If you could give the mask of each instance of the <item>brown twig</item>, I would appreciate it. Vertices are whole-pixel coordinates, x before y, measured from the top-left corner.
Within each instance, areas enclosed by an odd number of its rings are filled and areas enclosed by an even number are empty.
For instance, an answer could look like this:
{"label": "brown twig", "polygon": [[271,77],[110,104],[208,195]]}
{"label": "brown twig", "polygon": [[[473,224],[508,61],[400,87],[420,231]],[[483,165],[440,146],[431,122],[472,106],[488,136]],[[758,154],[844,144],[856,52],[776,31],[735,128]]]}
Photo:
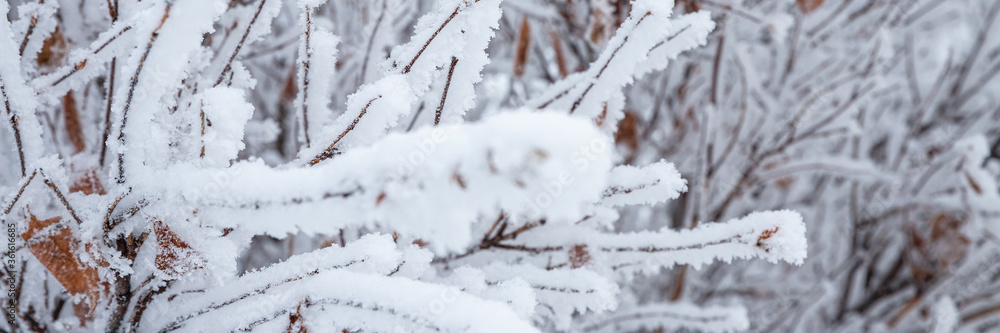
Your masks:
{"label": "brown twig", "polygon": [[369,61],[375,38],[379,30],[387,9],[386,1],[383,1],[381,11],[375,22],[371,33],[368,39],[365,53],[361,65],[361,71],[357,79],[356,85],[359,86],[364,83],[365,78]]}
{"label": "brown twig", "polygon": [[[570,109],[570,114],[573,114],[578,107],[589,92],[600,79],[603,74],[610,64],[615,58],[623,46],[628,42],[629,36],[625,35],[623,38],[622,43],[617,46],[612,52],[608,59],[588,85],[572,105]],[[648,17],[652,15],[649,11],[636,21],[635,29]]]}
{"label": "brown twig", "polygon": [[105,162],[106,153],[108,146],[107,142],[110,134],[111,126],[111,114],[114,91],[114,87],[116,68],[116,58],[113,58],[111,62],[107,93],[107,97],[104,128],[102,136],[101,147],[99,162],[102,167],[104,166]]}
{"label": "brown twig", "polygon": [[11,125],[15,139],[15,143],[17,148],[20,165],[21,175],[22,177],[26,176],[26,170],[25,161],[22,138],[18,124],[19,118],[15,112],[13,112],[10,106],[9,98],[6,93],[4,84],[2,81],[2,77],[0,77],[0,94],[3,98],[6,112],[9,117],[9,121]]}
{"label": "brown twig", "polygon": [[335,155],[337,150],[336,145],[351,131],[352,131],[366,113],[373,102],[383,97],[380,95],[368,101],[366,105],[362,109],[357,117],[353,121],[327,148],[308,163],[309,166],[312,166]]}
{"label": "brown twig", "polygon": [[43,181],[53,192],[63,205],[69,212],[75,221],[79,224],[83,223],[81,219],[77,216],[76,212],[65,197],[62,192],[44,173],[43,171],[39,169],[38,172],[42,177]]}
{"label": "brown twig", "polygon": [[366,259],[359,259],[357,260],[352,260],[343,264],[333,266],[320,269],[316,269],[301,275],[294,276],[280,281],[270,283],[239,296],[220,303],[213,303],[206,307],[185,316],[181,316],[177,318],[159,332],[170,332],[181,328],[184,322],[190,319],[218,309],[238,302],[253,296],[264,294],[270,289],[278,286],[297,281],[313,276],[317,275],[322,272],[346,268],[358,263],[364,263]]}
{"label": "brown twig", "polygon": [[261,0],[256,11],[243,34],[239,42],[234,50],[214,85],[217,86],[221,84],[231,69],[232,64],[244,45],[249,34],[262,11],[264,5],[267,0]]}
{"label": "brown twig", "polygon": [[454,19],[459,12],[461,8],[456,8],[451,14],[438,28],[428,39],[421,48],[411,60],[408,65],[405,66],[402,71],[402,74],[406,74],[411,71],[412,67],[429,45],[451,20]]}
{"label": "brown twig", "polygon": [[458,58],[453,56],[448,74],[447,79],[443,88],[442,94],[438,108],[436,109],[434,123],[435,126],[439,124],[441,119],[446,100],[452,79],[456,66],[458,62]]}
{"label": "brown twig", "polygon": [[311,16],[312,8],[306,5],[304,9],[306,22],[306,28],[304,36],[305,48],[303,60],[300,64],[303,69],[302,83],[301,87],[302,97],[302,103],[303,131],[307,148],[311,145],[309,133],[308,108],[309,76],[309,72],[311,60],[311,55],[310,40],[312,23]]}
{"label": "brown twig", "polygon": [[[51,86],[55,86],[59,84],[68,78],[84,68],[85,68],[88,63],[88,59],[85,59],[73,65],[65,65],[67,66],[71,66],[71,69],[65,74],[51,84]],[[111,37],[104,43],[92,52],[91,55],[95,55],[102,51],[106,47],[111,43],[121,36],[126,32],[132,29],[132,26],[129,25],[124,27],[116,34]],[[67,67],[62,67],[54,72],[59,72]],[[113,62],[116,58],[112,58]]]}
{"label": "brown twig", "polygon": [[23,194],[26,188],[31,182],[37,174],[37,170],[34,170],[24,183],[19,189],[14,197],[8,205],[4,209],[3,215],[9,214],[12,210],[14,206]]}
{"label": "brown twig", "polygon": [[[28,42],[34,30],[38,23],[38,19],[37,15],[32,15],[30,19],[30,24],[28,27],[24,37],[20,45],[19,50],[19,55],[23,56]],[[44,0],[41,0],[37,3],[40,5],[44,3]]]}

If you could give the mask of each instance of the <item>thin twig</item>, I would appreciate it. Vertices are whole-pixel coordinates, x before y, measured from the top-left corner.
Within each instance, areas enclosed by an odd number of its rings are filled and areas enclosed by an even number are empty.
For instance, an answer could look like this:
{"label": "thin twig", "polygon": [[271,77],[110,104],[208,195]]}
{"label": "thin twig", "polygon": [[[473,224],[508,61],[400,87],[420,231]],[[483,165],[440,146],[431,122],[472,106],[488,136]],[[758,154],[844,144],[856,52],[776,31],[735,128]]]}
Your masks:
{"label": "thin twig", "polygon": [[82,220],[77,216],[76,212],[65,197],[62,192],[44,173],[40,168],[38,172],[42,177],[43,181],[54,193],[71,215],[78,224],[83,224]]}
{"label": "thin twig", "polygon": [[335,155],[337,150],[336,145],[351,131],[352,131],[366,113],[373,102],[383,97],[380,95],[368,101],[364,108],[363,107],[359,114],[353,121],[327,148],[308,163],[309,166],[312,166]]}
{"label": "thin twig", "polygon": [[239,42],[234,50],[214,85],[217,86],[221,84],[226,76],[232,68],[232,64],[239,53],[254,25],[261,13],[265,3],[268,0],[261,0],[256,11],[243,34]]}
{"label": "thin twig", "polygon": [[34,178],[37,173],[37,170],[34,170],[24,183],[20,187],[17,193],[8,205],[4,209],[3,216],[5,216],[11,212],[13,208],[16,203],[20,198],[24,192],[26,188],[31,182]]}
{"label": "thin twig", "polygon": [[361,65],[361,71],[357,79],[356,85],[359,86],[364,83],[368,65],[372,50],[375,38],[378,32],[387,10],[386,0],[382,1],[382,6],[380,14],[376,20],[368,39],[365,53]]}
{"label": "thin twig", "polygon": [[22,138],[18,124],[19,118],[16,113],[11,110],[9,99],[6,93],[4,85],[2,81],[2,77],[0,77],[0,95],[2,95],[7,114],[12,128],[18,153],[20,165],[21,175],[22,177],[26,176],[26,170],[25,161]]}
{"label": "thin twig", "polygon": [[305,48],[302,62],[301,63],[303,70],[301,90],[302,94],[302,104],[303,130],[306,146],[307,147],[311,147],[311,142],[309,134],[308,108],[309,76],[309,72],[312,52],[310,46],[312,22],[311,17],[312,8],[306,5],[304,9],[305,13],[306,24],[304,38]]}
{"label": "thin twig", "polygon": [[358,263],[364,263],[366,259],[350,260],[343,264],[333,266],[321,269],[316,269],[301,275],[294,276],[280,281],[270,283],[239,296],[220,303],[213,303],[206,307],[187,315],[178,317],[159,332],[170,332],[181,328],[184,322],[190,319],[218,309],[238,302],[253,296],[264,294],[270,289],[282,285],[301,280],[313,276],[317,275],[322,272],[346,268]]}
{"label": "thin twig", "polygon": [[[126,143],[126,139],[125,130],[128,117],[127,117],[139,78],[144,66],[146,60],[154,43],[158,36],[158,32],[162,28],[170,13],[170,5],[168,4],[158,25],[152,32],[143,54],[140,58],[136,70],[131,79],[127,96],[122,112],[122,122],[119,128],[119,134],[118,141],[123,148]],[[122,184],[125,182],[124,151],[123,149],[117,153],[118,171],[116,178],[117,183]]]}
{"label": "thin twig", "polygon": [[442,94],[439,105],[435,113],[434,126],[438,125],[440,122],[442,114],[452,79],[456,66],[458,62],[458,58],[453,56],[447,78],[444,85]]}
{"label": "thin twig", "polygon": [[[615,58],[624,45],[628,42],[629,35],[625,35],[621,43],[615,49],[601,68],[588,85],[572,105],[569,113],[573,114],[578,107],[589,92],[600,79],[603,74],[610,64]],[[653,15],[649,12],[639,18],[634,27],[633,32],[642,23],[645,18]]]}
{"label": "thin twig", "polygon": [[106,153],[108,146],[107,142],[110,135],[111,127],[111,114],[113,101],[116,66],[116,58],[112,58],[110,68],[109,83],[108,83],[104,130],[102,135],[101,148],[99,162],[102,167],[105,165]]}
{"label": "thin twig", "polygon": [[[75,64],[67,65],[53,72],[57,73],[64,71],[65,68],[70,67],[69,71],[51,84],[51,86],[56,86],[74,74],[85,68],[88,63],[88,59],[85,59]],[[92,52],[91,55],[95,55],[101,52],[106,47],[123,35],[126,32],[131,30],[133,26],[129,25],[124,27],[116,34],[111,37],[104,43]]]}

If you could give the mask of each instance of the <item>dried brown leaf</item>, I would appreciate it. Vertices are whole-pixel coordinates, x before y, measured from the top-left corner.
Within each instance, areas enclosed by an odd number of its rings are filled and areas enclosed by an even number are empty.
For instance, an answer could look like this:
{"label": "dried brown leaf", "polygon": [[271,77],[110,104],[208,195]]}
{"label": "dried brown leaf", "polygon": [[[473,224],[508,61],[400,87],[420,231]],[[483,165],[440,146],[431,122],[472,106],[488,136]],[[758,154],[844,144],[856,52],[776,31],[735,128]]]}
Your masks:
{"label": "dried brown leaf", "polygon": [[514,66],[513,70],[516,77],[522,76],[525,70],[531,43],[531,26],[527,16],[523,16],[517,38],[514,61]]}
{"label": "dried brown leaf", "polygon": [[95,194],[104,195],[106,192],[101,179],[97,173],[97,168],[91,168],[77,174],[74,181],[68,190],[72,193],[81,192],[87,195]]}
{"label": "dried brown leaf", "polygon": [[63,113],[67,137],[74,147],[74,153],[81,153],[85,148],[85,141],[80,120],[77,104],[72,90],[62,97]]}
{"label": "dried brown leaf", "polygon": [[[774,235],[779,229],[778,227],[774,227],[774,228],[763,231],[759,237],[758,238],[756,244],[757,247],[764,247],[764,241],[768,239]],[[767,250],[766,247],[765,250]]]}
{"label": "dried brown leaf", "polygon": [[555,60],[561,77],[565,77],[569,74],[569,70],[565,59],[565,55],[562,46],[561,40],[558,34],[551,30],[549,30],[549,34],[551,42],[555,57]]}
{"label": "dried brown leaf", "polygon": [[626,112],[624,118],[618,123],[618,129],[615,135],[615,142],[620,145],[624,145],[633,150],[638,148],[639,141],[637,128],[638,120],[636,116],[630,112]]}
{"label": "dried brown leaf", "polygon": [[603,43],[607,37],[606,31],[608,28],[607,20],[609,19],[602,9],[595,9],[592,16],[590,30],[589,40],[593,43],[599,45]]}
{"label": "dried brown leaf", "polygon": [[168,277],[175,278],[197,269],[203,268],[203,261],[199,254],[194,250],[165,224],[161,221],[156,221],[153,225],[154,232],[156,237],[157,250],[154,262],[157,269],[164,273]]}
{"label": "dried brown leaf", "polygon": [[568,255],[569,263],[572,268],[578,268],[582,267],[592,260],[590,255],[586,244],[578,244],[569,249]]}
{"label": "dried brown leaf", "polygon": [[289,324],[284,333],[308,333],[308,331],[304,324],[302,315],[301,311],[305,303],[303,300],[298,306],[295,311],[289,314]]}
{"label": "dried brown leaf", "polygon": [[968,172],[964,174],[968,182],[970,187],[974,192],[978,194],[982,194],[983,192],[982,188]]}
{"label": "dried brown leaf", "polygon": [[64,35],[58,25],[55,30],[43,43],[43,45],[36,59],[37,64],[43,73],[47,73],[62,64],[68,51]]}
{"label": "dried brown leaf", "polygon": [[80,242],[76,239],[68,227],[59,225],[61,219],[57,216],[44,220],[40,220],[29,212],[28,229],[21,236],[25,241],[30,252],[71,295],[83,295],[86,299],[88,316],[95,309],[102,290],[102,283],[96,268],[81,261],[79,254],[81,250]]}
{"label": "dried brown leaf", "polygon": [[288,76],[285,80],[281,95],[281,101],[286,103],[294,101],[298,93],[297,74],[294,65]]}
{"label": "dried brown leaf", "polygon": [[797,5],[802,12],[806,14],[810,14],[820,7],[824,2],[824,0],[796,0]]}

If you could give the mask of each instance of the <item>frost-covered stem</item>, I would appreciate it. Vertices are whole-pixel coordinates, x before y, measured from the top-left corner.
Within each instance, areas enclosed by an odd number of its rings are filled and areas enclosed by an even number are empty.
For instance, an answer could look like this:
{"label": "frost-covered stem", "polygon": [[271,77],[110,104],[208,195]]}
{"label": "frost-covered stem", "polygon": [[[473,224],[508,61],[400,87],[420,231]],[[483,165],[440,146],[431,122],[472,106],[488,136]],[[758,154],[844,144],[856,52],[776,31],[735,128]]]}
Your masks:
{"label": "frost-covered stem", "polygon": [[118,17],[118,0],[114,0],[113,4],[111,0],[106,0],[106,5],[107,3],[109,14],[110,19],[111,18],[112,22],[116,21]]}
{"label": "frost-covered stem", "polygon": [[[582,101],[597,82],[598,82],[605,71],[618,55],[619,51],[628,43],[629,36],[627,33],[616,47],[597,73],[593,77],[588,80],[589,84],[577,98],[572,105],[570,109],[571,115],[579,107]],[[575,85],[571,85],[545,102],[540,104],[538,108],[543,109],[563,97],[576,87]],[[648,17],[653,14],[647,11],[643,16],[639,18],[635,25],[632,27],[633,31],[638,28],[641,23]]]}
{"label": "frost-covered stem", "polygon": [[264,294],[270,289],[274,287],[304,279],[308,277],[314,276],[324,271],[344,269],[356,264],[365,262],[365,259],[358,259],[349,261],[345,263],[320,269],[318,268],[302,275],[298,275],[284,279],[280,281],[269,283],[262,287],[258,288],[234,298],[221,302],[216,302],[206,307],[193,312],[185,316],[178,317],[159,332],[170,332],[180,329],[185,321],[246,299],[253,296]]}
{"label": "frost-covered stem", "polygon": [[458,58],[453,56],[450,66],[448,74],[447,79],[443,88],[442,94],[439,105],[435,113],[434,125],[439,125],[441,117],[445,104],[449,89],[456,66],[458,63]]}
{"label": "frost-covered stem", "polygon": [[[714,106],[718,106],[718,97],[719,91],[718,84],[722,59],[724,50],[725,40],[725,34],[720,34],[718,38],[718,44],[712,67],[712,78],[710,90],[710,103]],[[711,156],[709,156],[709,165],[711,161]]]}
{"label": "frost-covered stem", "polygon": [[794,123],[790,125],[791,129],[788,131],[791,133],[787,139],[777,146],[758,155],[753,151],[751,151],[749,162],[743,170],[739,179],[733,189],[730,190],[719,205],[714,210],[710,217],[713,221],[721,219],[729,204],[739,196],[747,186],[759,178],[756,171],[762,162],[770,157],[775,156],[783,152],[789,147],[808,138],[815,136],[818,131],[831,124],[833,120],[847,111],[866,94],[874,89],[875,85],[870,85],[863,91],[855,91],[846,103],[826,117],[800,134],[796,135],[794,128]]}
{"label": "frost-covered stem", "polygon": [[14,136],[19,159],[21,175],[22,177],[26,176],[26,170],[22,139],[18,123],[18,118],[16,113],[12,112],[10,105],[9,98],[6,93],[4,85],[2,81],[2,77],[0,77],[0,95],[4,99],[4,104]]}
{"label": "frost-covered stem", "polygon": [[215,86],[219,86],[232,69],[232,64],[235,60],[249,35],[253,27],[261,13],[267,0],[261,0],[255,13],[248,25],[235,49],[229,58],[225,66],[219,75],[215,83]]}
{"label": "frost-covered stem", "polygon": [[311,53],[310,39],[312,27],[312,21],[311,14],[312,10],[311,6],[306,5],[304,8],[304,12],[306,24],[304,37],[305,48],[302,62],[300,64],[302,67],[303,72],[301,86],[302,96],[302,110],[303,130],[306,147],[312,146],[309,134],[309,125],[308,110],[309,100],[308,96],[309,92],[309,73],[312,51]]}
{"label": "frost-covered stem", "polygon": [[[969,76],[970,72],[973,68],[973,66],[987,41],[987,37],[992,30],[991,27],[996,20],[998,12],[1000,14],[1000,2],[994,2],[988,13],[983,26],[979,32],[975,42],[972,45],[972,49],[962,65],[959,69],[959,73],[955,82],[951,90],[952,97],[962,95],[963,86]],[[956,109],[961,107],[957,105]]]}
{"label": "frost-covered stem", "polygon": [[[98,161],[102,168],[105,164],[106,153],[108,145],[107,141],[110,135],[112,123],[111,118],[112,114],[112,110],[117,57],[113,57],[110,64],[109,71],[109,78],[107,90],[107,96],[104,129],[102,135],[100,155]],[[114,0],[114,4],[111,0],[107,0],[107,5],[112,23],[117,22],[118,16],[118,0]],[[127,26],[122,32],[123,32],[132,26]],[[114,40],[119,35],[117,35],[110,40]]]}
{"label": "frost-covered stem", "polygon": [[201,107],[199,112],[200,126],[200,134],[199,138],[200,142],[200,148],[199,157],[203,158],[205,157],[206,149],[205,141],[204,139],[206,132],[207,119],[204,110],[204,103],[200,101]]}
{"label": "frost-covered stem", "polygon": [[357,79],[356,85],[361,86],[364,82],[367,70],[368,64],[370,60],[372,49],[374,44],[375,38],[378,33],[386,12],[387,10],[387,0],[382,1],[381,11],[375,22],[372,30],[369,36],[367,43],[365,54],[361,63],[361,71]]}
{"label": "frost-covered stem", "polygon": [[20,198],[23,194],[25,190],[37,174],[37,169],[31,173],[31,174],[23,184],[19,188],[19,189],[9,204],[5,207],[2,215],[1,216],[6,217],[12,210],[16,203]]}
{"label": "frost-covered stem", "polygon": [[[652,246],[646,246],[636,247],[630,246],[608,247],[597,247],[600,251],[608,253],[664,253],[706,249],[712,247],[721,245],[738,243],[758,247],[764,245],[761,243],[755,243],[744,241],[745,235],[740,234],[708,242],[677,246],[664,246],[660,247]],[[535,254],[539,254],[548,252],[563,251],[567,247],[560,245],[552,246],[534,247],[523,245],[497,244],[493,246],[504,249],[528,252]],[[776,227],[770,231],[765,231],[765,233],[771,233],[776,232],[778,228]],[[612,267],[617,269],[629,264]]]}
{"label": "frost-covered stem", "polygon": [[[106,329],[106,333],[116,333],[120,326],[128,309],[128,306],[132,299],[131,282],[131,274],[123,272],[114,272],[114,298],[111,300],[112,310],[109,323]],[[130,250],[128,245],[123,236],[116,241],[116,247],[119,252],[124,258],[128,258]]]}
{"label": "frost-covered stem", "polygon": [[[460,10],[460,8],[456,8],[450,15],[438,28],[425,42],[421,48],[415,55],[411,60],[408,65],[405,66],[402,71],[402,74],[406,74],[409,73],[412,67],[420,57],[430,44],[443,29],[456,17]],[[473,2],[479,2],[477,0]]]}
{"label": "frost-covered stem", "polygon": [[458,12],[459,8],[455,8],[455,11],[451,12],[451,13],[438,28],[427,40],[417,53],[403,69],[403,74],[409,73],[411,68],[413,68],[413,64],[417,62],[417,61],[427,48],[434,40],[437,36],[452,19],[454,19]]}
{"label": "frost-covered stem", "polygon": [[[135,94],[135,89],[139,80],[139,76],[142,72],[146,60],[158,35],[159,30],[162,28],[168,17],[170,12],[170,4],[168,3],[164,10],[163,15],[157,27],[153,30],[149,40],[136,68],[135,72],[130,80],[129,87],[122,113],[122,121],[119,130],[119,135],[118,140],[121,147],[125,147],[126,141],[126,133],[125,129],[127,124],[128,112]],[[117,153],[118,173],[116,179],[117,183],[121,184],[125,183],[124,148]]]}
{"label": "frost-covered stem", "polygon": [[113,229],[112,221],[111,217],[114,211],[120,203],[130,192],[126,192],[118,196],[112,203],[108,208],[105,216],[103,226],[104,224],[104,230],[106,234]]}
{"label": "frost-covered stem", "polygon": [[584,331],[595,331],[610,325],[616,325],[628,321],[640,321],[646,319],[668,319],[676,321],[701,324],[706,325],[717,322],[725,322],[729,317],[722,315],[716,315],[700,316],[666,312],[660,312],[658,313],[640,313],[618,316],[613,317],[604,321],[583,328]]}
{"label": "frost-covered stem", "polygon": [[[50,86],[57,86],[68,78],[86,67],[88,63],[88,59],[85,58],[77,63],[61,67],[52,73],[57,73],[65,71],[66,73],[61,76],[50,84]],[[98,47],[91,52],[89,56],[94,56],[101,52],[105,48],[124,34],[132,29],[133,25],[126,25],[119,30],[116,34],[112,36]]]}
{"label": "frost-covered stem", "polygon": [[[23,56],[27,45],[34,30],[38,23],[38,19],[37,15],[32,15],[30,19],[30,24],[28,27],[24,37],[20,45],[19,50],[19,55]],[[44,3],[44,0],[41,0],[37,3],[40,5]]]}
{"label": "frost-covered stem", "polygon": [[[570,109],[570,114],[574,113],[581,103],[582,101],[594,86],[598,82],[605,71],[617,55],[623,46],[628,42],[629,37],[627,34],[623,39],[621,44],[618,45],[611,55],[586,88],[572,105]],[[638,20],[633,29],[637,29],[640,24],[653,13],[647,12],[640,18]]]}
{"label": "frost-covered stem", "polygon": [[104,128],[102,136],[100,156],[99,157],[99,162],[102,167],[105,165],[106,153],[108,146],[107,142],[110,134],[112,124],[111,120],[114,90],[114,86],[116,69],[116,58],[113,58],[110,65],[110,71],[107,92],[107,97],[105,117]]}
{"label": "frost-covered stem", "polygon": [[42,170],[38,170],[38,172],[42,177],[43,181],[52,191],[68,211],[73,218],[78,224],[82,224],[83,222],[78,216],[76,212],[67,200],[60,189],[46,176]]}
{"label": "frost-covered stem", "polygon": [[380,95],[368,101],[364,108],[363,107],[359,114],[347,128],[339,134],[337,138],[322,152],[311,160],[308,165],[312,166],[335,155],[337,151],[336,145],[351,131],[352,131],[362,118],[367,112],[372,103],[383,96]]}
{"label": "frost-covered stem", "polygon": [[137,332],[138,327],[143,315],[149,304],[155,296],[161,294],[169,289],[173,282],[174,281],[167,281],[166,283],[152,288],[148,290],[139,297],[134,307],[134,313],[131,318],[129,328],[129,332],[132,333]]}

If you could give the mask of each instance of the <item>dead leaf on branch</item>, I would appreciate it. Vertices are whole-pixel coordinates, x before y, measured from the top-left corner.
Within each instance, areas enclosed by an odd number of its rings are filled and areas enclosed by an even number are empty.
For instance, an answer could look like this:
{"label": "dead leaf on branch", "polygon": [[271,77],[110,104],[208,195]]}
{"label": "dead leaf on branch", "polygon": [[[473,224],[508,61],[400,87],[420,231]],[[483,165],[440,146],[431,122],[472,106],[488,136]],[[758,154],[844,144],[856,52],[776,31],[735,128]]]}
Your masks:
{"label": "dead leaf on branch", "polygon": [[36,61],[43,74],[47,74],[53,69],[61,65],[68,52],[66,40],[61,28],[57,26],[55,30],[43,43],[42,49],[39,52]]}
{"label": "dead leaf on branch", "polygon": [[156,237],[156,254],[154,262],[157,269],[163,273],[169,278],[177,278],[187,273],[204,267],[204,259],[182,239],[175,233],[169,229],[167,225],[161,221],[156,221],[153,225],[154,232]]}
{"label": "dead leaf on branch", "polygon": [[307,303],[303,300],[298,306],[294,312],[289,313],[289,324],[285,331],[287,333],[307,333],[308,331],[304,323],[304,319],[302,315],[302,307]]}
{"label": "dead leaf on branch", "polygon": [[805,14],[809,14],[813,12],[817,9],[823,4],[824,0],[795,0],[800,10]]}
{"label": "dead leaf on branch", "polygon": [[624,117],[618,124],[618,129],[615,135],[615,140],[616,144],[626,146],[633,151],[637,149],[639,144],[639,138],[637,126],[638,126],[638,117],[630,112],[625,112]]}
{"label": "dead leaf on branch", "polygon": [[765,247],[765,241],[770,238],[779,231],[778,227],[771,228],[773,229],[764,230],[758,238],[756,244],[756,246],[765,250],[769,252],[770,249]]}
{"label": "dead leaf on branch", "polygon": [[101,293],[104,288],[96,267],[81,261],[79,254],[81,250],[80,242],[74,236],[68,227],[58,225],[61,219],[57,216],[44,220],[40,220],[29,211],[28,230],[21,234],[32,254],[67,291],[74,296],[81,295],[85,297],[88,308],[86,312],[87,316],[93,313]]}
{"label": "dead leaf on branch", "polygon": [[518,77],[522,76],[525,70],[531,43],[531,26],[527,17],[523,17],[518,34],[514,60],[514,75]]}
{"label": "dead leaf on branch", "polygon": [[588,263],[591,259],[589,252],[586,244],[577,244],[570,249],[568,255],[571,268],[578,268],[582,267]]}
{"label": "dead leaf on branch", "polygon": [[86,147],[80,119],[76,99],[75,101],[74,93],[71,89],[63,96],[62,101],[65,128],[67,137],[74,147],[74,153],[81,153]]}
{"label": "dead leaf on branch", "polygon": [[96,194],[103,195],[107,193],[98,174],[96,168],[91,168],[77,174],[69,190],[72,193],[81,192],[87,195]]}

